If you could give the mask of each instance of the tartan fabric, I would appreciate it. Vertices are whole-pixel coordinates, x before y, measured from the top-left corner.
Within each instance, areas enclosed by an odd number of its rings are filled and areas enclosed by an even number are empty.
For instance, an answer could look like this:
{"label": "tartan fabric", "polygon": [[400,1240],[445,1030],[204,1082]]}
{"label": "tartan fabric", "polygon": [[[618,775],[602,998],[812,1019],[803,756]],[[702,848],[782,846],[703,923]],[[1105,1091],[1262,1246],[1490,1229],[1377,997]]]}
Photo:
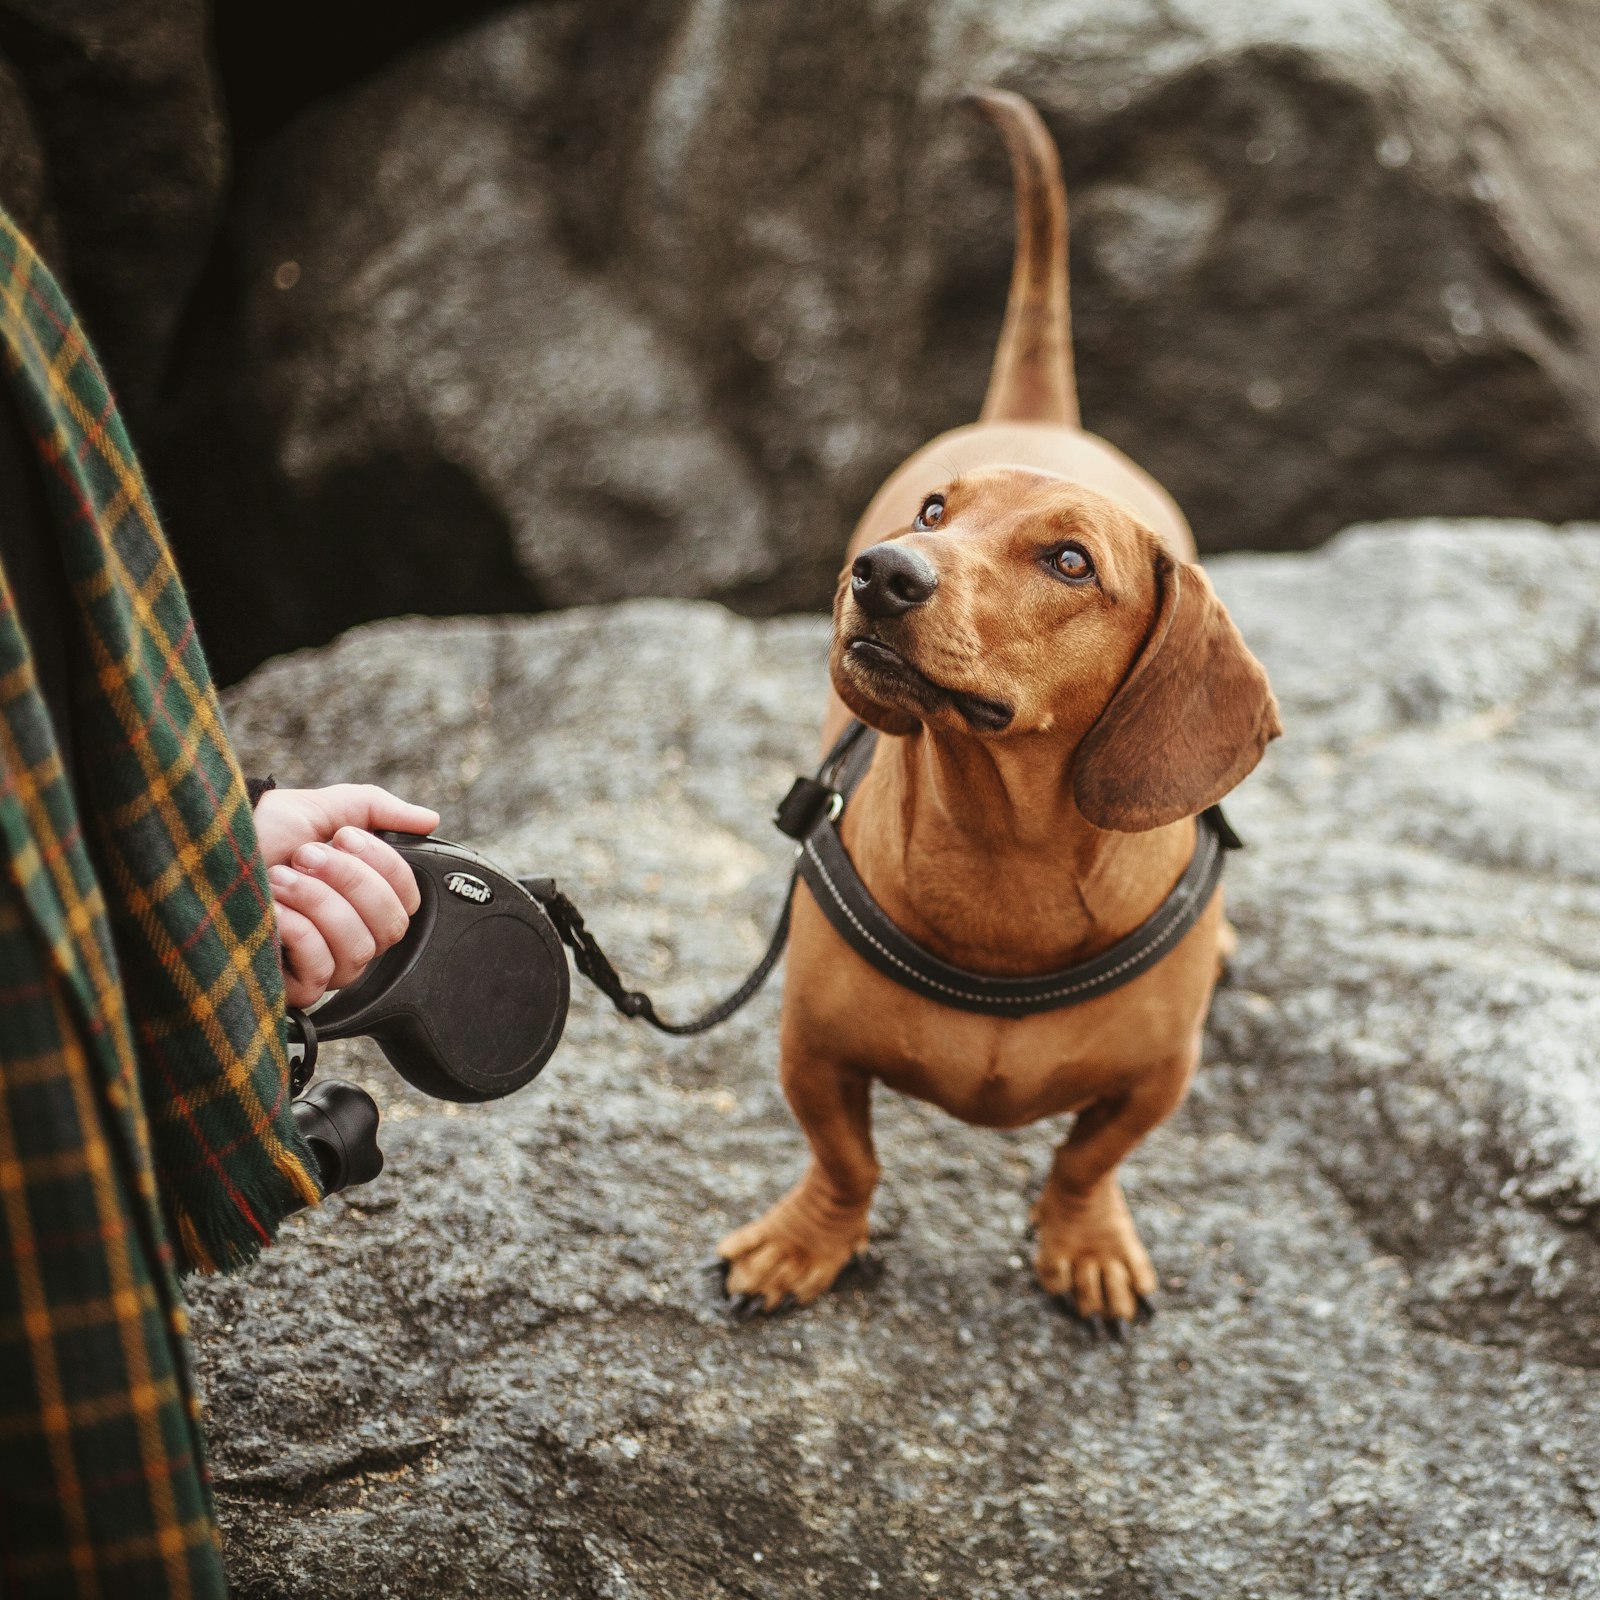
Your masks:
{"label": "tartan fabric", "polygon": [[71,786],[9,588],[0,572],[0,1595],[116,1599],[224,1594],[175,1265],[229,1268],[255,1256],[296,1199],[316,1200],[310,1157],[289,1117],[281,984],[271,907],[248,804],[179,581],[110,393],[73,314],[28,243],[0,213],[0,337],[10,382],[42,468],[77,619]]}

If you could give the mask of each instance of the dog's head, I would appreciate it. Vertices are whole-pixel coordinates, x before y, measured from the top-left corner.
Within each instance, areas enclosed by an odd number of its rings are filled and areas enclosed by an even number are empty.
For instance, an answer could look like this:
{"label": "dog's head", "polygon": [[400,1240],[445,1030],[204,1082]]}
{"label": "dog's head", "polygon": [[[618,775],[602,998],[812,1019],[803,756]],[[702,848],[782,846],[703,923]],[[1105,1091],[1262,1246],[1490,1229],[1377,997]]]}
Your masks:
{"label": "dog's head", "polygon": [[881,731],[904,735],[925,724],[930,730],[992,740],[1047,739],[1058,744],[1078,809],[1096,827],[1139,832],[1197,813],[1229,791],[1255,766],[1267,742],[1282,731],[1270,686],[1199,567],[1175,562],[1157,537],[1113,501],[1079,484],[1024,468],[991,468],[965,476],[928,495],[909,530],[862,552],[840,579],[830,669],[837,692],[854,713]]}

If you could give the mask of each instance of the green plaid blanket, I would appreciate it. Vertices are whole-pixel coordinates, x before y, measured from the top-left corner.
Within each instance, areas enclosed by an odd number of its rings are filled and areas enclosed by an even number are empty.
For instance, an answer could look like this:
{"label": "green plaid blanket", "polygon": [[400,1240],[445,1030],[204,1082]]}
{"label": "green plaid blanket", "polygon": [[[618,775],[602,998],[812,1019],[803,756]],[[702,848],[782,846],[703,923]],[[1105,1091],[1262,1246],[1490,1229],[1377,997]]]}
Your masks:
{"label": "green plaid blanket", "polygon": [[178,577],[106,382],[60,289],[9,220],[0,215],[0,337],[9,379],[42,467],[76,613],[75,802],[7,583],[0,572],[0,1595],[123,1599],[224,1594],[176,1268],[229,1268],[255,1256],[296,1198],[317,1198],[309,1157],[289,1118],[281,984],[271,906],[247,800]]}

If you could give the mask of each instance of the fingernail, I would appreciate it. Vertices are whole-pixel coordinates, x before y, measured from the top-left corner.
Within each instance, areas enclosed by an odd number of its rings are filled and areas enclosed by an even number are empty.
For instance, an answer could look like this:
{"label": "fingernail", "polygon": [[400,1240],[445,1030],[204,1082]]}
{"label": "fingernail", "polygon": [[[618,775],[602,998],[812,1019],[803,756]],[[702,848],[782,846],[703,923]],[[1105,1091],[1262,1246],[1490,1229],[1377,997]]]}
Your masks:
{"label": "fingernail", "polygon": [[271,887],[279,889],[288,889],[294,885],[297,876],[290,868],[280,865],[275,865],[269,869],[267,876]]}
{"label": "fingernail", "polygon": [[300,847],[294,854],[293,859],[295,864],[308,871],[314,871],[323,865],[329,854],[323,845],[312,843]]}

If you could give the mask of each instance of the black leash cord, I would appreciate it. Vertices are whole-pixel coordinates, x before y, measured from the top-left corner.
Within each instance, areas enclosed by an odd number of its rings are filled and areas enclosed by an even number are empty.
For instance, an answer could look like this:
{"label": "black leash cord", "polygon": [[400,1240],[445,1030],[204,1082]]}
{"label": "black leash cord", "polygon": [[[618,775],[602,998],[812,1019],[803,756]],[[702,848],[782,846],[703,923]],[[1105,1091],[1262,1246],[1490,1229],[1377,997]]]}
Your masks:
{"label": "black leash cord", "polygon": [[858,721],[847,728],[813,778],[798,777],[773,819],[782,832],[801,843],[802,850],[768,949],[740,988],[698,1018],[680,1025],[661,1020],[647,994],[626,988],[573,905],[551,879],[520,879],[520,883],[545,909],[580,973],[597,986],[624,1016],[643,1020],[665,1034],[683,1036],[705,1032],[729,1018],[756,994],[779,960],[789,934],[796,883],[804,878],[824,916],[862,959],[908,990],[957,1009],[1011,1018],[1081,1004],[1117,989],[1157,963],[1192,928],[1211,901],[1221,877],[1224,854],[1242,845],[1218,806],[1209,807],[1198,819],[1195,850],[1182,876],[1158,909],[1121,940],[1094,956],[1057,971],[1026,978],[1002,977],[955,967],[911,939],[888,918],[856,872],[834,824],[868,768],[876,741]]}
{"label": "black leash cord", "polygon": [[[647,993],[626,989],[619,974],[589,931],[578,909],[549,878],[525,878],[517,880],[545,909],[564,944],[571,950],[578,971],[604,993],[622,1015],[641,1020],[669,1036],[692,1036],[714,1028],[737,1012],[759,991],[782,955],[788,937],[799,867],[791,877],[780,915],[766,951],[741,987],[693,1021],[671,1024],[660,1017]],[[852,720],[821,764],[814,779],[798,778],[774,819],[781,830],[796,840],[803,839],[813,821],[837,796],[832,784],[867,730],[862,723]]]}
{"label": "black leash cord", "polygon": [[775,931],[760,962],[736,991],[697,1018],[683,1023],[670,1023],[659,1016],[650,997],[642,991],[627,989],[614,967],[587,928],[577,907],[549,880],[523,880],[525,886],[547,911],[562,941],[572,951],[577,970],[604,993],[622,1015],[641,1020],[669,1036],[691,1036],[710,1030],[732,1016],[758,992],[781,957],[787,940],[797,877],[792,875]]}

